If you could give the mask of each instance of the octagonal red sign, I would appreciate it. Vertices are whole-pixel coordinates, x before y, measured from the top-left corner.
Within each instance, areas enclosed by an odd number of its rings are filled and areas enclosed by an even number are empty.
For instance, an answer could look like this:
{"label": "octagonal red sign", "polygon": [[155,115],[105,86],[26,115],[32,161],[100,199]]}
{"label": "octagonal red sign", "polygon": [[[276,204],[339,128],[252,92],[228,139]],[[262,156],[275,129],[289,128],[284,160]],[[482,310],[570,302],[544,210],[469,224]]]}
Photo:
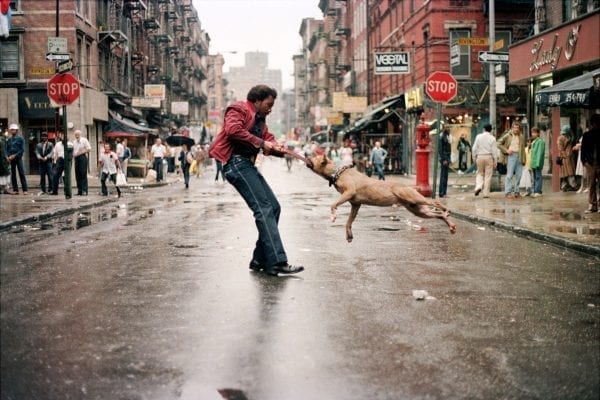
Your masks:
{"label": "octagonal red sign", "polygon": [[80,84],[77,78],[73,75],[69,73],[55,74],[48,82],[47,87],[47,93],[49,98],[55,103],[59,105],[70,105],[80,96]]}
{"label": "octagonal red sign", "polygon": [[455,78],[450,73],[442,71],[438,71],[431,74],[426,81],[426,92],[433,101],[445,103],[449,101],[455,97],[457,93],[458,84]]}

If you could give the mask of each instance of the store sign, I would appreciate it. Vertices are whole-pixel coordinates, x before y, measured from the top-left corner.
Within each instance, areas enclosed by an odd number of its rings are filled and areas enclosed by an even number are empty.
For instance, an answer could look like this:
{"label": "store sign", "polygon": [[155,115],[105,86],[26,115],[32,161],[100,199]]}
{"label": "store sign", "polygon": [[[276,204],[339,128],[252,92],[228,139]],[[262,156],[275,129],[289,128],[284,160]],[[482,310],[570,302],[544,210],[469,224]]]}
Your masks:
{"label": "store sign", "polygon": [[566,36],[560,40],[558,34],[554,35],[553,40],[550,46],[544,44],[544,37],[534,42],[531,51],[533,58],[529,69],[531,72],[536,71],[545,65],[549,65],[551,70],[555,70],[563,53],[564,53],[564,57],[568,62],[572,59],[575,52],[581,26],[582,25],[577,25],[570,30]]}
{"label": "store sign", "polygon": [[144,85],[144,97],[150,97],[159,98],[160,100],[164,100],[166,96],[166,86],[163,84],[148,84]]}
{"label": "store sign", "polygon": [[171,113],[177,115],[189,115],[189,102],[185,101],[186,102],[172,102],[171,105]]}
{"label": "store sign", "polygon": [[161,108],[161,99],[158,97],[132,97],[131,104],[132,107],[143,108]]}
{"label": "store sign", "polygon": [[50,100],[45,89],[35,89],[31,90],[24,89],[19,90],[18,101],[19,114],[22,119],[53,119],[55,116],[55,108],[52,107]]}
{"label": "store sign", "polygon": [[374,74],[405,74],[410,72],[410,58],[408,52],[389,52],[385,53],[374,53]]}

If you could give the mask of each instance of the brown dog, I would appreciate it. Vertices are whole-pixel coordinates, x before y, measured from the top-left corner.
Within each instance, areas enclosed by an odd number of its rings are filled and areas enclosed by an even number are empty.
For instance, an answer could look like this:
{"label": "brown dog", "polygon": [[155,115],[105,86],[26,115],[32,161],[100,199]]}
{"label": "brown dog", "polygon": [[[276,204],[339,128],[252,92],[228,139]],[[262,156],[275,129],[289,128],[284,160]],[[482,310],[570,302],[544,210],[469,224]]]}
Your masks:
{"label": "brown dog", "polygon": [[351,205],[351,211],[346,224],[346,238],[349,243],[353,240],[352,225],[361,205],[388,206],[399,204],[415,215],[424,218],[440,218],[449,226],[451,234],[456,232],[456,225],[449,220],[449,211],[446,206],[438,201],[427,199],[412,187],[404,186],[397,183],[372,179],[352,168],[345,167],[337,168],[332,160],[328,159],[325,154],[309,157],[307,165],[316,173],[329,181],[341,195],[331,207],[331,219],[333,223],[336,218],[336,211],[338,206],[348,201]]}

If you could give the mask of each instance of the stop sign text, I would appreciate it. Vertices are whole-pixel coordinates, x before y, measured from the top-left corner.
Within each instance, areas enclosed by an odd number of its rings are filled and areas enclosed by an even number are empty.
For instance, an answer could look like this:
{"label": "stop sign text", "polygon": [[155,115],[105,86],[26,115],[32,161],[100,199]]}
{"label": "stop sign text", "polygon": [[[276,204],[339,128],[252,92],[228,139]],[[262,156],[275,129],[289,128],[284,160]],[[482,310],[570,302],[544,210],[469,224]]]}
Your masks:
{"label": "stop sign text", "polygon": [[48,97],[58,105],[68,105],[74,102],[80,96],[80,85],[78,80],[71,74],[66,73],[64,74],[57,74],[50,79],[47,86],[47,91]]}
{"label": "stop sign text", "polygon": [[449,72],[434,72],[426,79],[426,91],[431,99],[437,102],[447,102],[456,96],[458,87],[457,81],[455,79]]}

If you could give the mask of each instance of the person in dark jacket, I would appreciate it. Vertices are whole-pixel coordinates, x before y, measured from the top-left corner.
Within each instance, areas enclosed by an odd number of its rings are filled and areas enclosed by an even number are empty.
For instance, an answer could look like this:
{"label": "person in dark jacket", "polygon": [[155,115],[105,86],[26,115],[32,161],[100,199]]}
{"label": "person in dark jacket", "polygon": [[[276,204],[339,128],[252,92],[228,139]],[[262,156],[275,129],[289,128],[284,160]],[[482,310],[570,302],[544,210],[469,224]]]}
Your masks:
{"label": "person in dark jacket", "polygon": [[[52,162],[53,144],[48,141],[48,134],[44,131],[41,135],[41,142],[37,144],[35,152],[39,167],[40,179],[40,186],[43,193],[48,193],[52,191]],[[46,187],[46,179],[48,183]]]}
{"label": "person in dark jacket", "polygon": [[451,162],[451,144],[452,142],[449,129],[445,128],[439,138],[438,143],[438,156],[440,164],[439,198],[443,198],[447,197],[447,189],[448,175]]}
{"label": "person in dark jacket", "polygon": [[189,187],[190,171],[190,167],[193,160],[192,153],[188,148],[188,144],[182,144],[182,149],[178,158],[180,162],[181,168],[184,178],[185,188],[188,189]]}
{"label": "person in dark jacket", "polygon": [[588,180],[588,200],[589,206],[586,212],[598,212],[598,185],[600,181],[600,114],[594,114],[590,119],[591,128],[583,134],[581,145],[581,160],[586,169]]}
{"label": "person in dark jacket", "polygon": [[11,167],[11,174],[12,194],[17,195],[19,194],[19,190],[16,173],[18,172],[24,196],[28,193],[28,188],[24,166],[22,157],[23,157],[25,149],[25,139],[19,134],[19,127],[16,123],[9,126],[9,132],[12,136],[7,139],[7,151],[8,157]]}

